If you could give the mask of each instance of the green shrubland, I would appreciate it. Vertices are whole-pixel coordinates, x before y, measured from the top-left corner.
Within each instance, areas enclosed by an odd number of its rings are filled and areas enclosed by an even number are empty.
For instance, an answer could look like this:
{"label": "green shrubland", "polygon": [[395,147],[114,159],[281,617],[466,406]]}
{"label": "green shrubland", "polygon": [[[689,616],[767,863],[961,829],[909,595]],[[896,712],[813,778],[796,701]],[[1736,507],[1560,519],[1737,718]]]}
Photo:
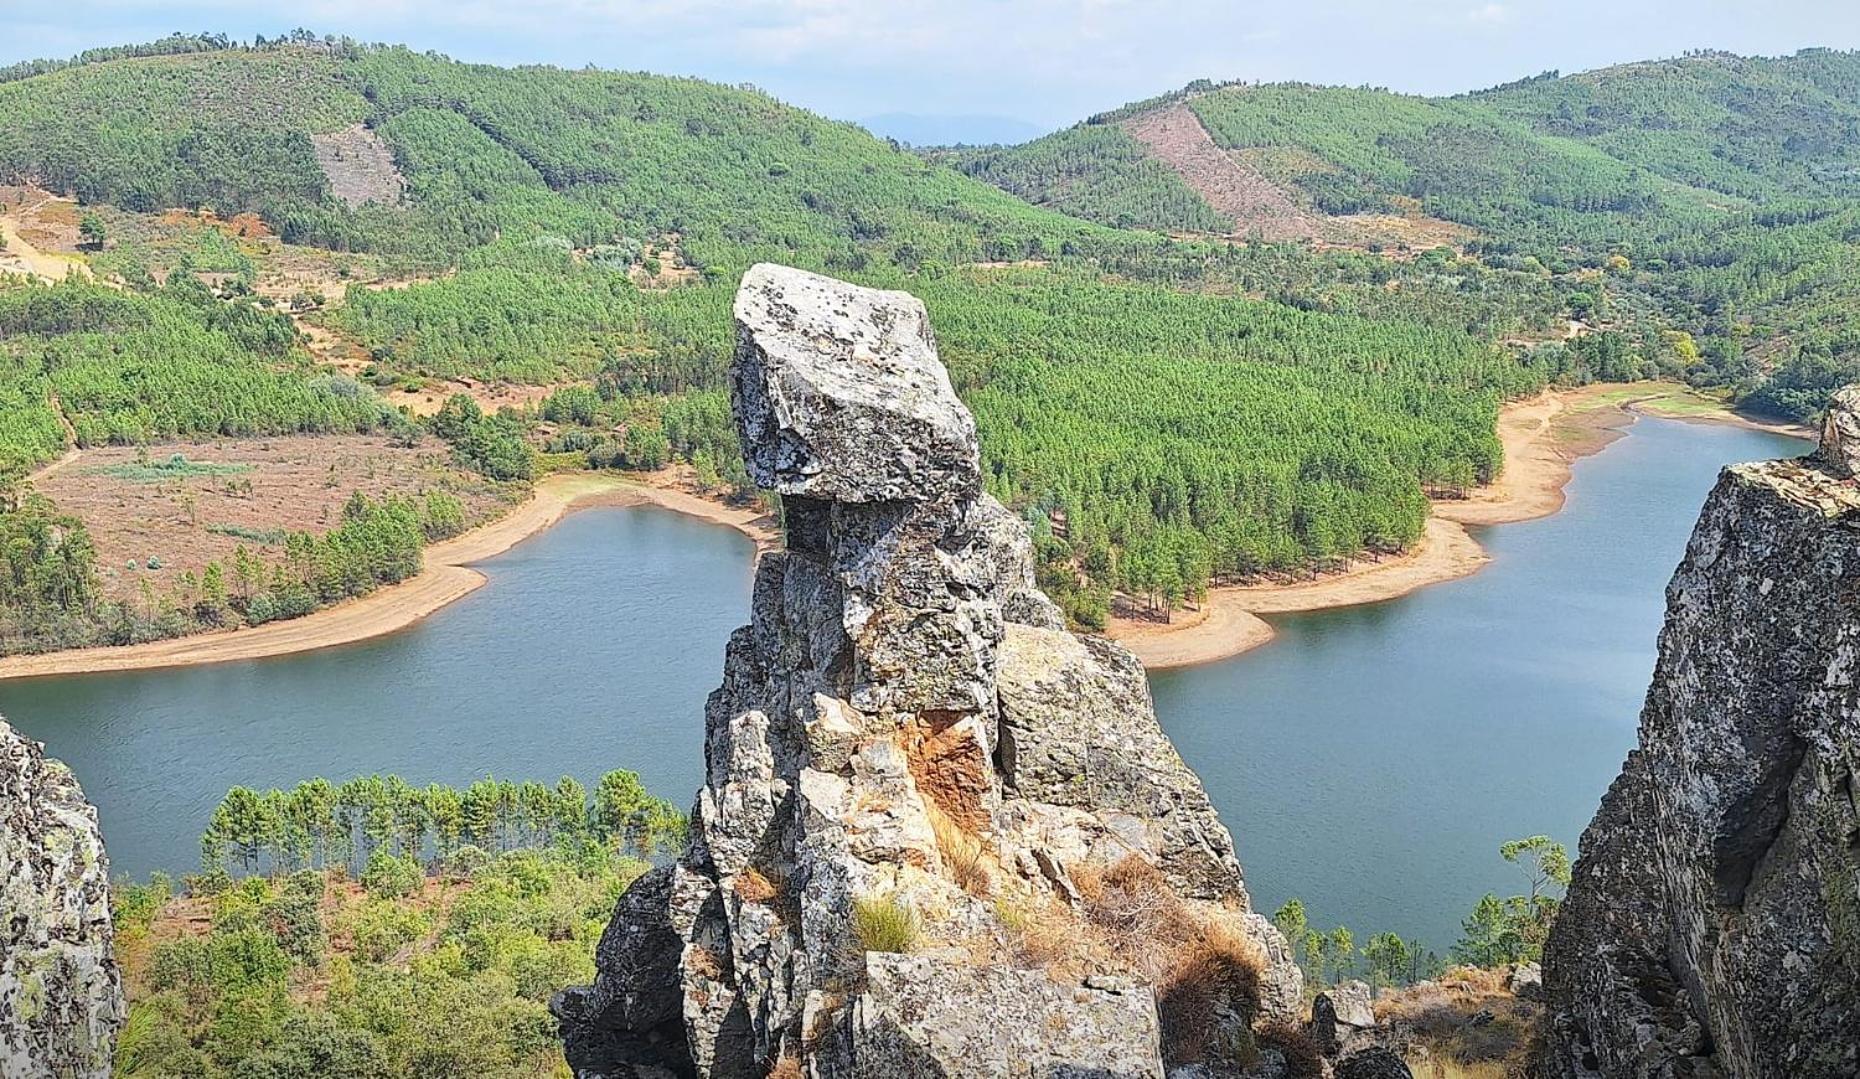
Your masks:
{"label": "green shrubland", "polygon": [[118,1075],[160,1077],[467,1075],[521,1077],[560,1074],[560,1043],[546,1003],[563,986],[592,981],[594,948],[619,896],[657,854],[683,843],[684,815],[646,792],[630,771],[604,775],[592,793],[569,777],[554,785],[480,780],[464,787],[409,785],[394,776],[366,776],[336,784],[317,778],[281,792],[234,788],[216,810],[203,839],[203,870],[178,893],[169,875],[115,889],[116,945],[127,983],[131,1014],[116,1051]]}

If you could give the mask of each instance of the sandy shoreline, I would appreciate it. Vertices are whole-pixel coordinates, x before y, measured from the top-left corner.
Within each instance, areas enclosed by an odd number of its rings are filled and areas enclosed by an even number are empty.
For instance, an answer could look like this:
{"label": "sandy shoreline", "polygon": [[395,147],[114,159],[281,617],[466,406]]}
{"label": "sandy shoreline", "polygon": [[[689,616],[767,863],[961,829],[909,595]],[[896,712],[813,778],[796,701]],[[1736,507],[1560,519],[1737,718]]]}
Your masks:
{"label": "sandy shoreline", "polygon": [[1597,385],[1576,390],[1552,391],[1502,408],[1497,429],[1506,465],[1499,480],[1464,499],[1435,501],[1422,541],[1404,555],[1307,582],[1214,588],[1199,611],[1178,612],[1170,624],[1114,617],[1107,633],[1131,649],[1149,670],[1171,669],[1229,658],[1271,641],[1275,630],[1259,615],[1309,611],[1372,603],[1400,597],[1425,586],[1470,576],[1491,560],[1466,527],[1504,524],[1541,518],[1561,510],[1574,461],[1603,449],[1641,414],[1698,422],[1720,422],[1782,434],[1806,436],[1804,427],[1770,424],[1726,411],[1671,411],[1658,405],[1678,392],[1672,387]]}
{"label": "sandy shoreline", "polygon": [[[1573,462],[1606,446],[1641,414],[1698,422],[1724,422],[1780,434],[1809,435],[1805,429],[1697,407],[1696,400],[1674,409],[1675,388],[1602,385],[1547,393],[1503,407],[1497,429],[1507,463],[1499,481],[1460,500],[1436,501],[1422,540],[1405,554],[1308,581],[1214,588],[1199,610],[1178,611],[1170,624],[1114,617],[1107,635],[1128,646],[1150,670],[1183,667],[1236,656],[1271,640],[1275,631],[1261,616],[1380,602],[1479,571],[1490,559],[1467,529],[1545,517],[1561,509]],[[415,578],[295,620],[122,647],[102,647],[0,659],[0,679],[160,668],[278,656],[365,640],[406,628],[479,588],[487,578],[471,565],[501,553],[577,509],[598,506],[654,505],[740,531],[766,550],[779,545],[778,531],[762,510],[731,507],[679,488],[682,477],[669,470],[644,483],[609,474],[563,473],[539,481],[530,499],[498,520],[426,549],[424,571]]]}
{"label": "sandy shoreline", "polygon": [[597,506],[655,505],[740,531],[764,549],[776,543],[776,535],[761,510],[733,508],[679,489],[650,486],[611,475],[574,473],[549,476],[538,483],[530,499],[498,520],[425,549],[425,568],[417,577],[297,619],[122,647],[101,647],[0,659],[0,680],[83,673],[152,669],[279,656],[365,640],[404,629],[477,589],[487,580],[472,564],[495,556],[549,527],[572,510]]}

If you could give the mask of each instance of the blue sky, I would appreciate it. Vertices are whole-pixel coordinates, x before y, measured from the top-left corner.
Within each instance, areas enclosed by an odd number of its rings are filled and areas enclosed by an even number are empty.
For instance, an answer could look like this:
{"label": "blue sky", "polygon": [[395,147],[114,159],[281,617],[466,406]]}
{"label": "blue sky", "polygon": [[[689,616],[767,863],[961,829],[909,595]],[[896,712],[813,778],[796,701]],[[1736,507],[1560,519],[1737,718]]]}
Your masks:
{"label": "blue sky", "polygon": [[1708,47],[1771,55],[1809,46],[1860,48],[1860,3],[1850,0],[1179,0],[1145,3],[1126,0],[487,0],[199,0],[166,4],[143,0],[0,0],[0,62],[71,54],[89,46],[150,39],[178,29],[275,34],[295,26],[441,51],[465,60],[639,69],[756,84],[789,101],[841,118],[858,119],[883,113],[998,115],[1050,127],[1202,77],[1377,85],[1412,92],[1445,93],[1471,89],[1554,68],[1565,72]]}

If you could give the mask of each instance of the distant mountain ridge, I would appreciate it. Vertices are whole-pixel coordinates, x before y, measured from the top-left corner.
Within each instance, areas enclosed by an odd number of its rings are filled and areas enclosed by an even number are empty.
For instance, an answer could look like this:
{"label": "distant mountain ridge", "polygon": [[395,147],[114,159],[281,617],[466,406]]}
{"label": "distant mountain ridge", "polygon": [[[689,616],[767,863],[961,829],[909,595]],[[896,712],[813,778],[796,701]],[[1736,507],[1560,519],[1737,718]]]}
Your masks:
{"label": "distant mountain ridge", "polygon": [[1658,351],[1655,335],[1685,332],[1704,344],[1698,383],[1730,386],[1760,407],[1795,416],[1812,412],[1831,388],[1860,373],[1860,207],[1860,52],[1807,49],[1774,59],[1707,51],[1568,75],[1551,72],[1473,93],[1435,99],[1364,88],[1198,81],[1174,92],[1119,107],[1019,147],[937,152],[932,157],[1038,205],[1114,227],[1405,252],[1449,245],[1488,264],[1571,280],[1600,315],[1636,335],[1642,353]]}
{"label": "distant mountain ridge", "polygon": [[[1860,196],[1860,54],[1813,48],[1780,59],[1703,53],[1564,76],[1553,72],[1457,97],[1429,98],[1361,88],[1198,81],[1176,92],[1119,107],[1020,147],[955,158],[960,168],[1035,202],[1113,225],[1211,231],[1200,191],[1193,181],[1132,167],[1146,158],[1131,122],[1180,109],[1197,119],[1215,144],[1283,189],[1298,205],[1333,217],[1378,212],[1421,212],[1506,238],[1606,239],[1607,232],[1633,232],[1670,218],[1787,199]],[[1215,213],[1227,230],[1242,235],[1254,221]]]}
{"label": "distant mountain ridge", "polygon": [[[14,65],[0,81],[0,182],[28,182],[136,211],[208,205],[223,213],[258,212],[287,240],[338,250],[370,250],[440,266],[506,233],[540,231],[582,247],[675,234],[693,267],[741,267],[765,255],[856,265],[859,253],[961,261],[997,257],[989,238],[1036,236],[1055,247],[1094,226],[1034,208],[957,173],[928,166],[851,124],[832,122],[753,90],[645,73],[465,64],[430,53],[304,34],[246,45],[207,35],[90,52],[72,60]],[[317,155],[317,142],[343,135],[358,124],[382,140],[406,180],[406,198],[392,205],[350,206],[337,197]]]}
{"label": "distant mountain ridge", "polygon": [[875,134],[917,147],[1011,145],[1022,143],[1045,134],[1049,128],[1019,118],[992,114],[923,114],[907,112],[891,112],[865,117],[857,122]]}

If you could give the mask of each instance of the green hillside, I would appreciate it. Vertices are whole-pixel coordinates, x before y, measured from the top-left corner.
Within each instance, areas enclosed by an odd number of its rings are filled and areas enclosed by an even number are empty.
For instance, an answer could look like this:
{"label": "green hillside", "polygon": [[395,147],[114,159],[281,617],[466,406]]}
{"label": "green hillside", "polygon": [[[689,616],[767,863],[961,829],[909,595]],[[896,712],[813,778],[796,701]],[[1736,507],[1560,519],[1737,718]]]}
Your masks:
{"label": "green hillside", "polygon": [[[1603,245],[1653,237],[1762,201],[1860,196],[1860,53],[1809,50],[1775,60],[1710,53],[1559,77],[1556,72],[1457,98],[1425,98],[1372,89],[1288,84],[1195,84],[1182,92],[1120,108],[1022,146],[954,155],[963,170],[1039,202],[1065,200],[1093,219],[1116,224],[1115,192],[1125,188],[1141,149],[1113,129],[1133,116],[1180,104],[1193,111],[1214,141],[1293,190],[1310,207],[1333,215],[1389,210],[1392,198],[1413,198],[1430,214],[1479,228],[1498,240],[1521,245]],[[1163,228],[1203,229],[1208,207],[1203,202],[1152,215]]]}
{"label": "green hillside", "polygon": [[1860,256],[1860,53],[1809,50],[1783,58],[1752,58],[1704,53],[1565,76],[1554,73],[1455,98],[1425,98],[1363,88],[1198,83],[1174,94],[1126,106],[1023,146],[938,155],[940,160],[1027,199],[1114,226],[1245,232],[1247,221],[1225,225],[1200,193],[1120,126],[1159,110],[1185,108],[1239,167],[1277,186],[1321,223],[1321,235],[1345,239],[1370,214],[1449,222],[1468,231],[1458,244],[1488,267],[1546,274],[1582,296],[1570,314],[1650,341],[1667,332],[1685,332],[1708,347],[1683,373],[1698,385],[1731,387],[1748,405],[1798,419],[1812,414],[1831,385],[1860,375],[1860,354],[1848,315],[1860,299],[1853,272]]}
{"label": "green hillside", "polygon": [[[1102,620],[1111,590],[1176,604],[1218,579],[1307,568],[1410,543],[1421,533],[1427,490],[1487,480],[1498,465],[1493,429],[1498,403],[1552,381],[1642,377],[1689,361],[1653,320],[1660,301],[1649,293],[1612,297],[1565,255],[1552,273],[1520,252],[1391,259],[1366,251],[1181,239],[1118,224],[1212,232],[1230,224],[1118,128],[1092,124],[1032,145],[1058,148],[1016,195],[750,89],[640,73],[467,65],[426,53],[299,34],[279,43],[184,37],[0,71],[0,179],[77,197],[112,238],[85,256],[104,285],[0,283],[0,310],[22,311],[21,333],[0,354],[18,375],[0,447],[13,475],[80,445],[349,429],[437,440],[460,466],[518,485],[556,467],[649,469],[687,461],[704,484],[742,485],[723,389],[735,276],[755,260],[778,260],[923,295],[982,430],[992,487],[1044,532],[1045,579],[1085,624]],[[1482,116],[1540,155],[1491,170],[1490,221],[1549,230],[1563,217],[1643,212],[1583,203],[1584,184],[1643,189],[1703,213],[1691,190],[1475,101],[1432,103],[1364,92],[1272,88],[1201,94],[1190,101],[1220,141],[1311,142],[1336,160],[1303,180],[1314,203],[1354,184],[1364,201],[1448,179],[1453,138]],[[1497,338],[1555,339],[1569,314],[1606,307],[1649,316],[1621,333],[1526,351],[1498,347]],[[393,408],[398,401],[516,386],[532,404],[494,416],[464,397],[415,425]],[[72,638],[43,588],[1,614],[33,648]],[[11,574],[23,582],[60,556],[43,543],[26,549]],[[1294,121],[1270,118],[1294,100],[1326,102]],[[97,308],[107,325],[61,317]]]}
{"label": "green hillside", "polygon": [[[849,267],[866,260],[1018,258],[1036,243],[1052,250],[1093,230],[921,162],[850,125],[825,120],[751,90],[646,74],[468,65],[404,49],[316,42],[124,59],[72,67],[0,85],[0,106],[10,121],[0,133],[0,173],[28,177],[83,199],[141,211],[210,205],[222,214],[257,211],[293,242],[389,253],[440,266],[499,236],[551,234],[584,248],[677,234],[691,263],[725,273],[767,255]],[[411,204],[405,208],[349,207],[334,198],[312,142],[359,122],[384,139],[407,183]]]}

